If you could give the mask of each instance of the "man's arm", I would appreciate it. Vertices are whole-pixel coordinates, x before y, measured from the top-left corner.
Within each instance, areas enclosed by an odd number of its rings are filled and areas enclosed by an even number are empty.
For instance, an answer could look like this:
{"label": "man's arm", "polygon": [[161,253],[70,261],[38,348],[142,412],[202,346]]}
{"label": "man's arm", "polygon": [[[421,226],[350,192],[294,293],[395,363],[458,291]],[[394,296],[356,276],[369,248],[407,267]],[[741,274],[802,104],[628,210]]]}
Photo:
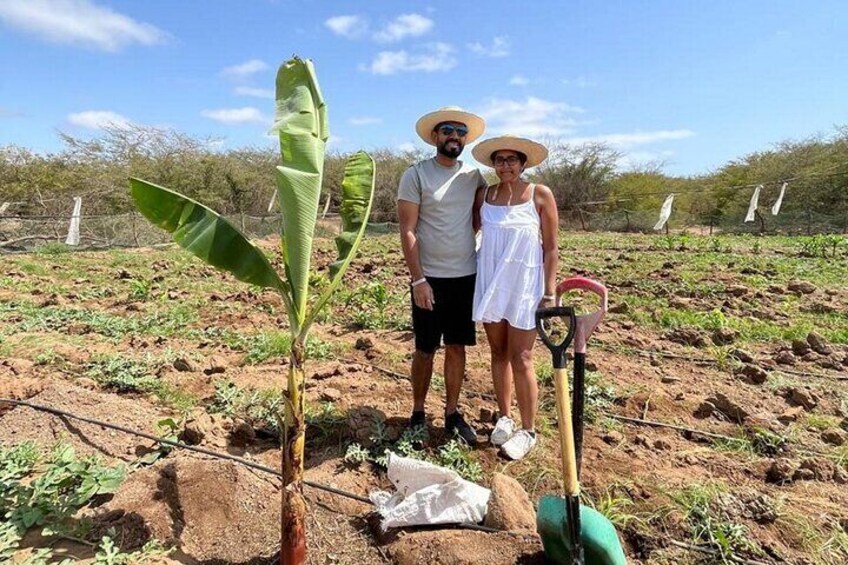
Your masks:
{"label": "man's arm", "polygon": [[[423,270],[420,263],[420,259],[416,229],[418,223],[419,205],[413,202],[398,199],[398,214],[402,248],[405,261],[413,283],[424,278]],[[434,298],[432,289],[426,281],[416,284],[412,288],[414,302],[419,308],[433,310]]]}

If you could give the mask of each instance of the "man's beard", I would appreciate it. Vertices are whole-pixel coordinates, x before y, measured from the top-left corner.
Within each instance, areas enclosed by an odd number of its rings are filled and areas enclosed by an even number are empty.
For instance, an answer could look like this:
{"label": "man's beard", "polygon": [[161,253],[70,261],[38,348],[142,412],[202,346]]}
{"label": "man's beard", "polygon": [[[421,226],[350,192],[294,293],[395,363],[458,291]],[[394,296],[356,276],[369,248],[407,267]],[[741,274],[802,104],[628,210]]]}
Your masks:
{"label": "man's beard", "polygon": [[[464,147],[462,143],[458,141],[454,140],[450,140],[443,143],[437,145],[437,152],[442,155],[451,159],[455,159],[461,154]],[[450,148],[447,147],[448,144],[452,144]]]}

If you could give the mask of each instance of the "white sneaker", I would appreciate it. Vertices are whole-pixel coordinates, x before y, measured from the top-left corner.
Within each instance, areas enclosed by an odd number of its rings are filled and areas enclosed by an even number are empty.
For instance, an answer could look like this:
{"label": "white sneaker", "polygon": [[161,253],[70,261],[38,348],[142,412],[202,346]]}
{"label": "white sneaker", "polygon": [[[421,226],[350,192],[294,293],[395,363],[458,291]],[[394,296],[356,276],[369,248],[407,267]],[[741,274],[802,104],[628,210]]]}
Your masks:
{"label": "white sneaker", "polygon": [[515,422],[507,416],[501,416],[498,420],[494,429],[490,437],[491,444],[497,447],[501,446],[508,441],[514,432],[515,426]]}
{"label": "white sneaker", "polygon": [[535,433],[529,430],[521,429],[514,433],[510,439],[501,446],[501,451],[508,457],[513,460],[520,460],[534,447],[537,441]]}

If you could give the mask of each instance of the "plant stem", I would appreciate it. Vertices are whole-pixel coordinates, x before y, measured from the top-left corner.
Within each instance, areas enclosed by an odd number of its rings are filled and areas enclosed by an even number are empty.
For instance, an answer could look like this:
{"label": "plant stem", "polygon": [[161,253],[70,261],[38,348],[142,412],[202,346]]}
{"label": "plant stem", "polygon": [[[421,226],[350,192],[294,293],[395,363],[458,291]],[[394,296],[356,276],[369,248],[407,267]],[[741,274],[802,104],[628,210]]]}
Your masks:
{"label": "plant stem", "polygon": [[288,378],[288,386],[285,396],[285,420],[283,430],[282,462],[283,478],[281,525],[282,536],[281,565],[304,565],[306,561],[306,545],[305,526],[306,504],[302,494],[303,483],[305,430],[304,407],[305,377],[303,368],[305,348],[303,339],[296,339],[292,345]]}

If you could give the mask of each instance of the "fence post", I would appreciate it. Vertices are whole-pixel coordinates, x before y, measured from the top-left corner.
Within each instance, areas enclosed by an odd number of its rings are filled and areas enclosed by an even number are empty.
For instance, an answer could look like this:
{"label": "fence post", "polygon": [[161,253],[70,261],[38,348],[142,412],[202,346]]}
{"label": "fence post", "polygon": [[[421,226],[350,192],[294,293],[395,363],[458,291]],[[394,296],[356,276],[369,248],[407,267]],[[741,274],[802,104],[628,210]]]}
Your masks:
{"label": "fence post", "polygon": [[133,241],[136,247],[140,247],[138,237],[137,227],[136,220],[136,212],[132,210],[131,215],[131,222]]}

